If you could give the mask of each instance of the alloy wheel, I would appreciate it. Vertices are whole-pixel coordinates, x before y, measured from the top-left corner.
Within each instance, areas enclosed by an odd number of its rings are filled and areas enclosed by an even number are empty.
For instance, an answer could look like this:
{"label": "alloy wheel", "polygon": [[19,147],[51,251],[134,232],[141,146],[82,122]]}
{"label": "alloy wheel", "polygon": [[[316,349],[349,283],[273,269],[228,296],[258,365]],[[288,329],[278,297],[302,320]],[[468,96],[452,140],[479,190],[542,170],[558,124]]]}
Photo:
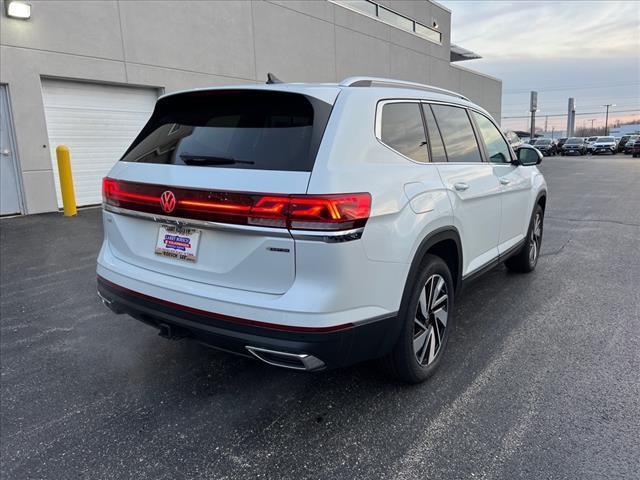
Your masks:
{"label": "alloy wheel", "polygon": [[414,321],[413,342],[413,349],[416,360],[421,366],[427,366],[435,360],[441,348],[447,326],[449,299],[446,282],[440,274],[434,274],[429,277],[420,293]]}

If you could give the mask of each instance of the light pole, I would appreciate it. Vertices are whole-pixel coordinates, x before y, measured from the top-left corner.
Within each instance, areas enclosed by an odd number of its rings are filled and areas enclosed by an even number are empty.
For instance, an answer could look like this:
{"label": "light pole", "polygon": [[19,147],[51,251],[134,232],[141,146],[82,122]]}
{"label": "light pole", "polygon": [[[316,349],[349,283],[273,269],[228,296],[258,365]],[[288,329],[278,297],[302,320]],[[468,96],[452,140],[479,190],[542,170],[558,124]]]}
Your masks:
{"label": "light pole", "polygon": [[537,110],[537,91],[531,91],[530,98],[530,112],[531,116],[530,133],[530,138],[532,141],[535,137],[535,114]]}
{"label": "light pole", "polygon": [[609,108],[612,107],[616,106],[616,104],[606,104],[601,106],[606,107],[605,129],[605,136],[608,136],[608,116]]}

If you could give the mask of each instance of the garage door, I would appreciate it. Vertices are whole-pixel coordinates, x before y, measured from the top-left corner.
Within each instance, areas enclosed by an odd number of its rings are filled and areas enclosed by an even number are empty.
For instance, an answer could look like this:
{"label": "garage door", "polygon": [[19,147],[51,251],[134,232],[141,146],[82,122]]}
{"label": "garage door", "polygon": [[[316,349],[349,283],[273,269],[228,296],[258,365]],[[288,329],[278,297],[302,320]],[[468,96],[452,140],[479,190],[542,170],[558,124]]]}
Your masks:
{"label": "garage door", "polygon": [[64,144],[70,148],[76,198],[78,206],[101,203],[101,180],[121,156],[151,115],[157,98],[157,90],[89,83],[44,79],[42,83],[44,107],[57,195],[58,206],[62,207],[55,150],[57,145]]}

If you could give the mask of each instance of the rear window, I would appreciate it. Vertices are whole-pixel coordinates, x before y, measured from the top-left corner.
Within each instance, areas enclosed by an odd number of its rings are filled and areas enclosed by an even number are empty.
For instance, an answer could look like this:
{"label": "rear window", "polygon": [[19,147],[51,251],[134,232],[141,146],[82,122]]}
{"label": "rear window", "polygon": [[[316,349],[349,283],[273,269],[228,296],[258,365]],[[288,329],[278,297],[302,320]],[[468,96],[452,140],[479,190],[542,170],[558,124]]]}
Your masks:
{"label": "rear window", "polygon": [[150,120],[120,161],[145,163],[267,170],[302,171],[311,171],[319,145],[331,111],[331,105],[317,99],[300,94],[285,92],[241,90],[212,90],[185,93],[167,97],[159,101]]}
{"label": "rear window", "polygon": [[400,153],[415,161],[424,163],[428,161],[428,156],[424,127],[418,103],[391,103],[383,106],[381,124],[381,139],[384,143]]}

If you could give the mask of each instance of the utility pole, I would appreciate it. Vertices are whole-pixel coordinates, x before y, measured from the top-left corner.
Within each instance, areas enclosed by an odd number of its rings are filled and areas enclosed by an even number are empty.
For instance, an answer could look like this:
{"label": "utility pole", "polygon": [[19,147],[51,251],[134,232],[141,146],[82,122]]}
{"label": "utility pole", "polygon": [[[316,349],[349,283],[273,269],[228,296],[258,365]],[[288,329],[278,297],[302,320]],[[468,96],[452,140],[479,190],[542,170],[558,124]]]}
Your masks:
{"label": "utility pole", "polygon": [[612,107],[616,106],[616,104],[606,104],[601,106],[606,107],[605,129],[605,136],[608,136],[608,118],[609,108]]}
{"label": "utility pole", "polygon": [[545,125],[544,130],[546,135],[548,128],[548,115],[546,115],[545,118]]}
{"label": "utility pole", "polygon": [[552,135],[552,141],[554,138],[554,134],[555,128],[556,127],[552,126],[552,133],[551,131]]}
{"label": "utility pole", "polygon": [[530,138],[532,141],[535,137],[535,113],[537,110],[537,91],[531,91],[530,104],[531,119],[530,134]]}
{"label": "utility pole", "polygon": [[593,135],[594,131],[594,121],[597,119],[590,119],[591,123],[591,135]]}

